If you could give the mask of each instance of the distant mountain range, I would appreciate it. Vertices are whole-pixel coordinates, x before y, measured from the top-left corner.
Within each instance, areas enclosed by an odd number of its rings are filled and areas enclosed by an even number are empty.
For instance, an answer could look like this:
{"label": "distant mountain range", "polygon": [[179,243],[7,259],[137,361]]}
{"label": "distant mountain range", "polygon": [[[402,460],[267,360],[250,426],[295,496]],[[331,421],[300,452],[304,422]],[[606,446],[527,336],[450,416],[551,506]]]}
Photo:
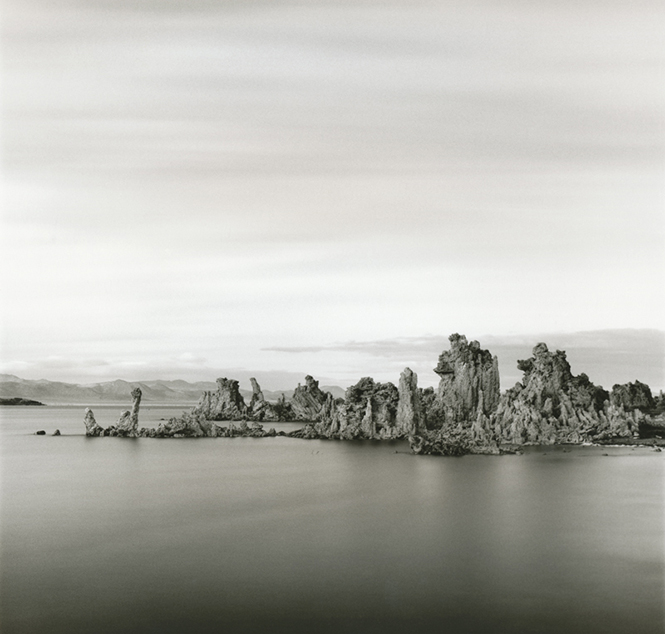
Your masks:
{"label": "distant mountain range", "polygon": [[[217,390],[216,382],[200,382],[190,383],[183,380],[155,380],[131,382],[119,380],[89,384],[75,384],[44,380],[28,380],[7,374],[0,374],[0,398],[20,398],[37,400],[48,405],[77,404],[92,405],[100,403],[131,403],[131,390],[137,386],[141,388],[143,395],[142,403],[196,404],[204,391]],[[263,390],[264,397],[269,401],[277,401],[283,393],[288,400],[292,395],[294,390],[278,391]],[[344,389],[337,386],[322,386],[321,390],[330,392],[336,397],[344,397]],[[251,397],[251,390],[240,389],[241,394],[247,401]]]}

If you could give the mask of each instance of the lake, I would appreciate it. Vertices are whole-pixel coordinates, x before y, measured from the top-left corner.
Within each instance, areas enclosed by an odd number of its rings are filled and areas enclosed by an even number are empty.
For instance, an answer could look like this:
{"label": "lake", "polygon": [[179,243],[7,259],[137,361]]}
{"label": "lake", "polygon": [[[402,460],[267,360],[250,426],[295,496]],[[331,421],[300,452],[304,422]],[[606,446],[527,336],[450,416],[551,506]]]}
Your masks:
{"label": "lake", "polygon": [[[85,438],[82,406],[1,409],[2,470],[0,616],[3,634],[226,632],[355,632],[544,633],[663,633],[665,596],[664,511],[665,453],[646,448],[529,448],[522,456],[470,456],[450,458],[411,455],[405,442],[308,441],[286,438],[149,439]],[[153,426],[187,408],[142,406],[141,426]],[[103,427],[115,421],[122,407],[95,407],[94,412]],[[51,434],[58,427],[63,436],[34,436],[38,428]],[[300,424],[275,424],[276,429],[292,430]]]}

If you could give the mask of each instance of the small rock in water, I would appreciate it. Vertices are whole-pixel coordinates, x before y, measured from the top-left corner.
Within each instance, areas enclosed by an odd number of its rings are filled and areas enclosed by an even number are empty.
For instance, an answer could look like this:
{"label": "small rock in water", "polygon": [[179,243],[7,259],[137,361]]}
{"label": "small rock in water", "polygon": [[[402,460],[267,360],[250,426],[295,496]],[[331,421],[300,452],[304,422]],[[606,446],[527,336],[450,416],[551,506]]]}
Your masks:
{"label": "small rock in water", "polygon": [[46,432],[44,430],[40,430],[36,432],[35,431],[35,435],[46,435]]}
{"label": "small rock in water", "polygon": [[61,434],[60,430],[58,429],[56,429],[52,435],[55,436],[60,436]]}

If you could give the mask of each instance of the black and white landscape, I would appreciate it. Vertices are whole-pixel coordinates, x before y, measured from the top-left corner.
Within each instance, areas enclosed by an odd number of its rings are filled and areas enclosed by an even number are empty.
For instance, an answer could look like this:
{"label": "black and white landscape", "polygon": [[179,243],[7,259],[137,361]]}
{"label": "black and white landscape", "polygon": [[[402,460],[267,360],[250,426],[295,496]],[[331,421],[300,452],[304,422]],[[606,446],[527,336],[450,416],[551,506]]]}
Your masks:
{"label": "black and white landscape", "polygon": [[2,9],[2,212],[0,222],[0,624],[3,634],[334,633],[661,634],[665,625],[665,319],[664,106],[661,2],[354,0],[5,0]]}

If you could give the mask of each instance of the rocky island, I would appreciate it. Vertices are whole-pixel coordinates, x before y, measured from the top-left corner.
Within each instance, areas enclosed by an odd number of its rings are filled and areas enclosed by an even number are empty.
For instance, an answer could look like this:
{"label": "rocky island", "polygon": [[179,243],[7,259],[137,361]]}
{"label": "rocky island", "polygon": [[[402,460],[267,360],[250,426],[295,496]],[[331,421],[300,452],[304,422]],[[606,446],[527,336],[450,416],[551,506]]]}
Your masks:
{"label": "rocky island", "polygon": [[[636,443],[646,439],[665,438],[665,399],[662,393],[654,397],[648,385],[638,382],[613,386],[611,392],[593,384],[585,373],[574,377],[564,351],[551,352],[543,342],[535,346],[529,359],[517,361],[524,378],[512,388],[501,394],[497,357],[463,335],[454,334],[449,337],[450,349],[441,353],[434,371],[441,377],[437,388],[418,388],[416,373],[406,367],[401,374],[398,385],[377,382],[366,376],[347,389],[344,398],[334,398],[331,393],[322,391],[313,376],[307,376],[288,401],[284,396],[272,404],[266,400],[256,379],[251,378],[252,394],[249,404],[245,402],[236,379],[217,378],[217,390],[204,392],[194,409],[151,428],[139,427],[138,417],[142,393],[138,387],[132,391],[132,409],[122,413],[117,423],[105,429],[98,425],[91,409],[86,409],[84,421],[87,436],[155,437],[259,437],[283,435],[302,439],[375,440],[408,439],[412,452],[420,454],[453,455],[514,452],[524,445],[580,444],[585,443]],[[263,422],[302,421],[305,426],[288,434],[264,429]]]}
{"label": "rocky island", "polygon": [[27,399],[19,397],[14,397],[12,398],[0,398],[0,406],[45,406],[45,404],[41,402],[35,400]]}

